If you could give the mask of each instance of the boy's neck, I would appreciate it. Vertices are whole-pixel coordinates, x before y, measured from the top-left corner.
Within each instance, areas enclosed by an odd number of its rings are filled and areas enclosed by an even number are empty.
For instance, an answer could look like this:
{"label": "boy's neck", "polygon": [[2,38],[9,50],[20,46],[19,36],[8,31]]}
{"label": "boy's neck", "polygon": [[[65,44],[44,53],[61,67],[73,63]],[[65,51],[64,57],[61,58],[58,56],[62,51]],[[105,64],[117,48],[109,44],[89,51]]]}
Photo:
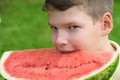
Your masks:
{"label": "boy's neck", "polygon": [[110,51],[114,52],[117,51],[115,46],[109,41],[111,40],[106,39],[108,40],[106,40],[103,42],[102,43],[101,50],[104,51]]}

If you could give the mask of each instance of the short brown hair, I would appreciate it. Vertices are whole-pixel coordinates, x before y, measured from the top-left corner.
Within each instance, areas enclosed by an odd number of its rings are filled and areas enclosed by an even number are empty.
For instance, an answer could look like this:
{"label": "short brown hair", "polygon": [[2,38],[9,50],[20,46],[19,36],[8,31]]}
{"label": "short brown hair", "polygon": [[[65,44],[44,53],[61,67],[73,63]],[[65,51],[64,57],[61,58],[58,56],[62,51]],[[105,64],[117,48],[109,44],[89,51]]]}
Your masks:
{"label": "short brown hair", "polygon": [[97,19],[101,16],[106,12],[110,12],[112,15],[114,1],[112,0],[46,0],[44,6],[43,5],[43,10],[47,11],[52,10],[56,9],[54,10],[64,11],[74,6],[80,5],[80,6],[84,7],[85,10],[86,8],[87,13],[95,19]]}

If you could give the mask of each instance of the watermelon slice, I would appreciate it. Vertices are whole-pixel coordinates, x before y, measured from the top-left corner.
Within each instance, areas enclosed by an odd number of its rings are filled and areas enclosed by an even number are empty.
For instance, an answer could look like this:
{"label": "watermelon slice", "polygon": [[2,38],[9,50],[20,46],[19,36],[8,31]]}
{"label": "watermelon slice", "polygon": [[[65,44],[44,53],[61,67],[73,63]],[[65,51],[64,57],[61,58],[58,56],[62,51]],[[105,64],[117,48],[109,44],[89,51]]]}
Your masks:
{"label": "watermelon slice", "polygon": [[30,50],[21,50],[5,52],[2,57],[0,63],[0,72],[2,76],[8,80],[119,80],[120,78],[118,74],[119,66],[119,54],[117,53],[109,52],[105,52],[89,51],[91,52],[85,51],[69,53],[61,53],[55,49],[32,49]]}

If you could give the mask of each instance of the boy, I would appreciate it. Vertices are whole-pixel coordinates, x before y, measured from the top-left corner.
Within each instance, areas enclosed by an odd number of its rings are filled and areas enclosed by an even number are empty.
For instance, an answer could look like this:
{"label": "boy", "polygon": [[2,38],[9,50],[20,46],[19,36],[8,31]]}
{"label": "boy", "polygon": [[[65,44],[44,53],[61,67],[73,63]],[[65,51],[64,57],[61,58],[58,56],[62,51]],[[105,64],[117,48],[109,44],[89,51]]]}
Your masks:
{"label": "boy", "polygon": [[[48,22],[51,27],[52,31],[52,39],[53,43],[57,49],[61,52],[65,53],[67,52],[84,51],[110,51],[118,53],[120,52],[118,44],[114,42],[109,40],[109,34],[111,31],[113,27],[112,15],[113,5],[113,0],[46,0],[44,5],[43,9],[48,12],[49,20],[49,22]],[[120,61],[119,64],[113,79],[115,80],[119,80],[120,79],[119,74],[120,76]]]}
{"label": "boy", "polygon": [[113,27],[112,16],[113,0],[46,0],[44,7],[44,11],[45,9],[48,13],[49,19],[49,25],[51,26],[52,32],[52,39],[53,43],[58,50],[62,52],[72,52],[85,50],[90,51],[117,51],[119,50],[119,46],[114,42],[109,40],[108,36],[111,31]]}

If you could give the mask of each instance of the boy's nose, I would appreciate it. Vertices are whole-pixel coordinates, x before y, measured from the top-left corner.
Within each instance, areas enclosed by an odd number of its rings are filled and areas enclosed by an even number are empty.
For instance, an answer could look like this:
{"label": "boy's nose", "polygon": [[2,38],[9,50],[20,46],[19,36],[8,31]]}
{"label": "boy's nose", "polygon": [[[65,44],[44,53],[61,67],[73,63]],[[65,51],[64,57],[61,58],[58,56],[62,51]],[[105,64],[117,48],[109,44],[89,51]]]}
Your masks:
{"label": "boy's nose", "polygon": [[66,35],[64,34],[58,34],[57,38],[56,39],[56,45],[59,46],[63,46],[67,45],[68,41]]}

